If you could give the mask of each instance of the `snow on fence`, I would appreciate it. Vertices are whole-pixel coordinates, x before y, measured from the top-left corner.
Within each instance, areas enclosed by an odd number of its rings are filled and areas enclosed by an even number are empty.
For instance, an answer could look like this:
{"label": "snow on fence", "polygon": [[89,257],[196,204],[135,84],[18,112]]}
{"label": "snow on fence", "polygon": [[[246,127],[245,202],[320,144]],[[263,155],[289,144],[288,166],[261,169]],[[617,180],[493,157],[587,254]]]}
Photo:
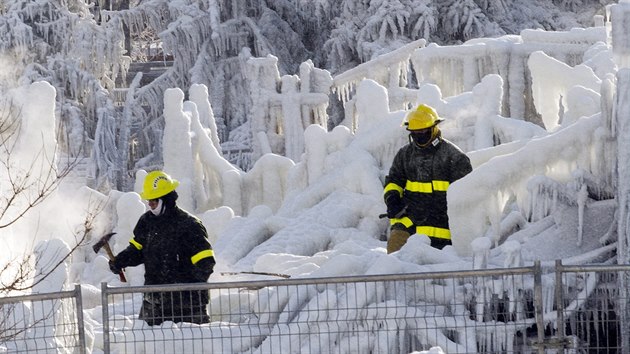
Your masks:
{"label": "snow on fence", "polygon": [[85,353],[87,349],[81,292],[81,288],[78,284],[74,290],[44,294],[38,294],[0,298],[0,352],[19,353]]}

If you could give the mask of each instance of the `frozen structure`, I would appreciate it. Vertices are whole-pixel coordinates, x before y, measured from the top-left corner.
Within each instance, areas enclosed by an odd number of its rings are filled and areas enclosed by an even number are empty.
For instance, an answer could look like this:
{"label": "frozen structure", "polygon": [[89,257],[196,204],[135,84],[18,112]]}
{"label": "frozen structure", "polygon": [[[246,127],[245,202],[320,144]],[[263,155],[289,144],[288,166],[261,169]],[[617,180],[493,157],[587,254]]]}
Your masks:
{"label": "frozen structure", "polygon": [[[278,58],[278,70],[283,75],[298,74],[300,64],[311,59],[316,67],[325,68],[336,75],[411,43],[419,38],[442,45],[455,44],[477,37],[492,37],[516,34],[526,28],[544,28],[551,31],[591,25],[594,14],[601,14],[602,6],[616,0],[540,0],[536,4],[511,0],[447,2],[434,0],[410,1],[386,0],[358,3],[352,0],[235,1],[222,0],[196,1],[101,1],[67,0],[60,6],[55,0],[45,0],[27,3],[22,0],[6,0],[0,12],[0,47],[3,72],[0,76],[0,90],[39,81],[47,81],[57,88],[56,108],[59,112],[59,143],[65,154],[90,159],[88,186],[105,193],[112,189],[130,190],[135,169],[150,169],[162,164],[163,96],[165,89],[175,87],[188,88],[195,84],[205,84],[213,106],[218,137],[229,160],[245,170],[252,166],[249,155],[257,146],[258,137],[252,136],[250,117],[255,107],[249,93],[250,81],[247,77],[247,60],[274,55]],[[329,105],[333,127],[341,123],[343,107],[338,101]],[[139,71],[145,73],[139,77],[131,74]]]}
{"label": "frozen structure", "polygon": [[[611,262],[628,263],[628,128],[630,75],[628,71],[628,0],[611,7],[612,18],[610,44],[606,27],[586,31],[588,45],[581,43],[574,54],[574,33],[558,33],[556,38],[545,32],[527,32],[529,44],[555,41],[553,46],[537,45],[519,46],[522,39],[509,37],[515,44],[501,47],[491,40],[467,43],[460,47],[482,51],[492,58],[495,45],[502,51],[526,52],[518,69],[498,67],[472,64],[460,58],[449,60],[452,71],[468,73],[450,95],[437,82],[416,70],[417,88],[396,91],[408,80],[408,62],[426,56],[450,56],[455,47],[441,48],[418,42],[387,58],[386,66],[378,60],[331,82],[352,104],[352,117],[330,131],[321,124],[302,125],[304,132],[290,128],[267,145],[260,144],[261,156],[248,172],[235,167],[222,156],[213,132],[209,92],[202,86],[191,86],[186,99],[183,88],[169,87],[163,96],[164,134],[154,141],[163,149],[164,169],[181,181],[181,204],[201,217],[209,229],[218,262],[213,280],[221,279],[221,272],[256,271],[283,273],[296,277],[313,277],[515,267],[540,259],[547,264],[558,257],[572,264]],[[449,209],[454,246],[440,251],[428,247],[419,234],[396,254],[386,256],[383,241],[388,224],[377,216],[384,211],[381,184],[397,149],[407,141],[406,131],[400,127],[407,106],[422,102],[431,103],[446,120],[442,127],[445,136],[459,144],[470,155],[475,168],[472,174],[450,186]],[[300,96],[320,91],[298,91],[296,77],[280,78],[267,56],[249,62],[261,68],[259,81],[269,85],[269,94],[257,97],[276,113],[257,116],[258,138],[264,141],[263,133],[279,129],[285,124],[270,124],[283,111],[277,85],[289,85],[285,89],[295,100],[286,111],[296,113]],[[315,288],[309,293],[273,294],[274,312],[291,319],[295,308],[305,308],[320,295]],[[129,231],[129,221],[121,217],[141,212],[136,194],[110,195],[122,206],[114,223],[121,233]],[[112,281],[103,256],[84,257],[82,279],[94,282]],[[362,309],[381,301],[402,301],[394,295],[369,288]],[[477,298],[490,301],[491,295],[518,294],[506,288],[489,288]],[[453,343],[453,339],[439,337],[437,344],[445,347],[470,348],[476,343]],[[514,103],[512,97],[521,95],[530,84],[532,95],[530,103]],[[273,154],[271,149],[291,145],[293,159]],[[552,309],[553,287],[545,288],[545,311]],[[300,86],[306,86],[312,76],[299,74]],[[595,285],[590,277],[582,291],[593,291]],[[517,319],[525,317],[522,307],[512,309]],[[313,117],[309,108],[294,123]],[[479,319],[486,304],[481,302],[474,310]],[[54,100],[47,89],[45,104],[52,108]],[[449,308],[456,316],[466,316],[461,308]],[[458,332],[457,321],[447,321],[449,329]],[[531,82],[525,86],[522,74],[531,72]],[[314,105],[321,110],[321,96],[315,96]],[[51,119],[55,115],[48,109],[40,115]],[[303,153],[293,144],[303,140]],[[531,318],[517,325],[530,326]],[[135,174],[140,182],[145,170]],[[527,284],[514,284],[521,291]],[[577,60],[572,66],[563,60]],[[339,294],[325,294],[336,300]]]}
{"label": "frozen structure", "polygon": [[618,208],[616,216],[619,247],[620,263],[630,263],[630,226],[628,222],[628,216],[630,212],[628,208],[628,203],[630,196],[630,172],[627,161],[630,144],[628,136],[630,129],[630,123],[628,117],[630,117],[630,33],[628,29],[628,23],[630,16],[630,2],[626,0],[611,8],[613,22],[612,27],[612,34],[613,52],[615,60],[620,69],[617,75],[617,93],[612,97],[615,109],[613,111],[617,132],[617,148],[618,158],[617,169],[618,173],[617,180],[617,192],[616,196]]}
{"label": "frozen structure", "polygon": [[[452,96],[443,96],[440,85],[419,80],[419,88],[406,90],[407,103],[430,102],[447,121],[443,125],[444,135],[461,145],[470,155],[475,168],[471,174],[450,186],[449,211],[454,247],[439,251],[422,246],[422,237],[413,238],[397,255],[385,256],[381,239],[386,232],[387,222],[376,218],[385,208],[381,198],[382,180],[397,149],[406,142],[406,132],[399,126],[406,111],[391,109],[390,88],[370,79],[358,79],[352,99],[354,124],[339,126],[330,131],[315,123],[304,131],[304,154],[298,161],[267,153],[248,172],[233,169],[225,161],[207,170],[217,178],[210,180],[192,172],[198,167],[169,165],[170,171],[180,179],[205,186],[206,190],[221,191],[221,200],[213,210],[193,200],[191,206],[215,227],[212,235],[218,260],[217,271],[257,271],[309,277],[522,266],[538,259],[548,263],[559,257],[571,264],[626,261],[627,226],[624,222],[628,210],[616,202],[628,199],[624,184],[627,161],[625,141],[628,109],[628,72],[619,59],[625,55],[606,44],[607,38],[579,45],[583,61],[569,65],[560,59],[578,60],[573,43],[563,46],[563,41],[573,42],[575,33],[558,33],[556,39],[543,32],[527,33],[530,43],[553,41],[556,57],[546,54],[544,46],[528,45],[525,64],[531,76],[531,104],[540,120],[537,125],[524,108],[517,118],[506,116],[505,87],[527,87],[519,74],[516,78],[491,72],[465,82],[471,89]],[[184,127],[196,120],[194,105],[184,102],[181,92],[165,98],[165,106]],[[289,311],[296,302],[306,306],[316,294],[278,296],[278,312]],[[547,287],[544,296],[546,313],[553,309],[553,287]],[[450,343],[444,337],[443,347],[467,348],[471,343]],[[476,298],[489,301],[494,289],[488,288]],[[629,5],[624,2],[611,8],[612,13],[622,13]],[[180,136],[197,137],[198,131],[178,129]],[[391,73],[389,64],[367,72]],[[502,288],[500,296],[517,296],[513,289]],[[188,150],[189,142],[184,149],[164,150],[165,156]],[[523,307],[511,309],[518,319],[523,319]],[[589,279],[583,291],[593,291],[596,285]],[[592,30],[597,36],[608,33],[603,26]],[[478,318],[483,318],[483,300],[476,309]],[[275,70],[267,70],[273,82],[279,82]],[[533,323],[526,320],[518,323],[522,330]],[[453,68],[463,68],[465,63],[454,61]],[[178,163],[190,157],[176,155]],[[524,53],[517,44],[509,49]],[[397,63],[409,60],[406,52]],[[207,147],[201,144],[190,153]],[[210,148],[211,156],[218,157],[218,153]],[[498,343],[504,349],[509,343]],[[562,79],[569,74],[571,81]]]}
{"label": "frozen structure", "polygon": [[[353,216],[351,225],[376,237],[385,232],[385,223],[369,221],[385,207],[380,200],[381,182],[394,154],[407,138],[399,124],[405,112],[391,108],[425,102],[434,106],[447,120],[443,125],[444,134],[469,153],[476,169],[473,173],[451,187],[449,210],[456,251],[463,256],[469,256],[468,245],[477,237],[489,237],[495,247],[517,232],[521,241],[531,237],[526,231],[541,233],[553,225],[548,218],[564,206],[578,209],[576,246],[584,245],[585,217],[589,210],[600,208],[609,210],[618,185],[614,174],[618,150],[615,141],[620,127],[618,106],[624,102],[618,84],[623,84],[623,70],[616,70],[621,55],[607,45],[607,25],[590,29],[556,33],[525,31],[521,38],[509,37],[492,40],[477,40],[453,48],[424,47],[424,42],[414,43],[394,53],[334,78],[332,84],[351,106],[350,124],[326,131],[321,113],[325,107],[324,90],[331,82],[327,76],[307,62],[303,64],[299,82],[295,76],[279,76],[274,57],[249,59],[251,77],[258,92],[255,96],[261,110],[252,118],[261,157],[249,172],[239,170],[220,157],[217,143],[209,138],[200,122],[207,119],[207,114],[201,117],[193,101],[184,102],[182,91],[167,92],[164,101],[167,128],[164,137],[164,167],[182,182],[182,203],[199,214],[224,206],[230,207],[234,215],[247,216],[260,206],[286,220],[285,212],[294,217],[299,210],[308,210],[330,198],[336,199],[339,188],[367,198],[366,209]],[[409,61],[415,63],[419,88],[411,89],[395,85],[408,82],[406,75]],[[462,79],[447,85],[446,92],[470,90],[445,98],[440,83],[459,73]],[[370,172],[342,188],[331,181],[345,180],[359,169]],[[276,225],[262,237],[280,237],[283,228]],[[291,152],[291,158],[268,154],[282,150]],[[208,99],[201,94],[195,99],[206,107]],[[531,92],[530,101],[515,101],[512,97],[526,97]],[[611,8],[617,14],[626,5],[622,3]],[[620,42],[618,31],[613,25],[612,35]],[[517,117],[504,116],[506,112],[518,112]],[[531,104],[534,114],[523,108]],[[441,71],[441,77],[430,76]]]}
{"label": "frozen structure", "polygon": [[369,79],[374,81],[387,88],[388,90],[390,109],[395,110],[403,109],[407,108],[408,103],[413,100],[413,92],[408,91],[410,70],[411,64],[410,59],[415,50],[426,45],[426,39],[419,39],[390,52],[382,55],[372,60],[368,63],[363,63],[340,74],[334,77],[333,86],[333,90],[344,105],[344,119],[341,123],[352,129],[357,129],[357,117],[355,107],[355,101],[352,96],[354,89],[362,80]]}
{"label": "frozen structure", "polygon": [[327,129],[328,125],[326,110],[328,106],[328,94],[333,81],[329,72],[321,69],[315,68],[310,60],[301,64],[299,76],[291,75],[280,76],[277,66],[277,58],[270,55],[265,58],[252,58],[247,61],[248,69],[247,74],[250,81],[250,89],[252,100],[252,106],[250,122],[253,141],[252,146],[253,154],[252,158],[254,162],[265,153],[274,153],[285,156],[295,161],[299,161],[304,150],[304,130],[313,123]]}

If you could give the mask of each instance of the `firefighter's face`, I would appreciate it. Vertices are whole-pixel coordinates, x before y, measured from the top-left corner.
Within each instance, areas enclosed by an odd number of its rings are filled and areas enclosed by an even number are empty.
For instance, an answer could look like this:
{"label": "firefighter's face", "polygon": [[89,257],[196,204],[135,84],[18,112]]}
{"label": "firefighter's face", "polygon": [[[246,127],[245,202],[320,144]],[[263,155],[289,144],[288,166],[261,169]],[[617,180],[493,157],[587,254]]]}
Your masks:
{"label": "firefighter's face", "polygon": [[424,129],[411,131],[411,137],[414,142],[419,145],[425,145],[429,142],[432,137],[433,127],[432,127]]}
{"label": "firefighter's face", "polygon": [[148,199],[148,204],[151,210],[153,210],[157,207],[159,203],[159,199],[150,199],[149,201]]}

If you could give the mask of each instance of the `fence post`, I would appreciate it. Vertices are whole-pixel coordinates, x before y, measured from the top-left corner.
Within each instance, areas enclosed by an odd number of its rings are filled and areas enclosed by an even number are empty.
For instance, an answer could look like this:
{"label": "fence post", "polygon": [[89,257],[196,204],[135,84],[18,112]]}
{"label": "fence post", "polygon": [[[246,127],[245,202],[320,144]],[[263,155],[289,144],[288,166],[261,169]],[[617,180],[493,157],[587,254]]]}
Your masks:
{"label": "fence post", "polygon": [[109,328],[109,315],[108,304],[107,295],[108,297],[107,290],[107,283],[102,281],[101,286],[101,294],[102,312],[103,320],[102,318],[103,332],[103,348],[105,354],[109,354],[111,351],[110,347]]}
{"label": "fence post", "polygon": [[84,324],[83,307],[82,301],[81,286],[80,284],[75,284],[74,295],[76,303],[77,308],[76,309],[77,325],[79,346],[79,353],[84,354],[86,353],[85,330]]}
{"label": "fence post", "polygon": [[565,339],[564,311],[563,288],[562,283],[563,271],[564,271],[561,259],[557,259],[555,263],[555,297],[556,301],[557,321],[557,336],[558,340],[562,343]]}
{"label": "fence post", "polygon": [[534,262],[534,306],[537,329],[538,340],[536,345],[539,354],[545,354],[545,329],[543,316],[544,316],[543,298],[542,279],[542,272],[541,263],[539,259]]}

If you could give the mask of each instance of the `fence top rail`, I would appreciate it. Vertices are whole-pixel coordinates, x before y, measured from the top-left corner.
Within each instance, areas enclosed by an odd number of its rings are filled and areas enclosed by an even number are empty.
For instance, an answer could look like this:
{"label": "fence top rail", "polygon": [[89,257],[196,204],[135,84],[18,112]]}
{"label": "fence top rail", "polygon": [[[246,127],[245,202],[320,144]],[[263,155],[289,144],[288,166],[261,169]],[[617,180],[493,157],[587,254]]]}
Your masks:
{"label": "fence top rail", "polygon": [[76,284],[74,290],[62,291],[58,292],[42,293],[23,295],[14,296],[0,297],[0,305],[28,301],[36,301],[58,299],[76,297],[81,294],[80,288],[80,284]]}
{"label": "fence top rail", "polygon": [[106,282],[102,283],[102,293],[115,294],[134,292],[188,291],[195,290],[241,288],[258,288],[278,286],[324,284],[395,281],[432,280],[487,276],[507,276],[527,274],[533,274],[535,270],[535,266],[530,267],[504,268],[477,270],[449,271],[372,275],[333,277],[307,278],[296,278],[284,279],[225,282],[199,283],[152,285],[121,287],[110,287]]}
{"label": "fence top rail", "polygon": [[630,264],[608,265],[601,264],[593,265],[562,265],[561,263],[557,263],[555,268],[559,271],[564,272],[572,272],[576,273],[581,272],[630,272]]}

